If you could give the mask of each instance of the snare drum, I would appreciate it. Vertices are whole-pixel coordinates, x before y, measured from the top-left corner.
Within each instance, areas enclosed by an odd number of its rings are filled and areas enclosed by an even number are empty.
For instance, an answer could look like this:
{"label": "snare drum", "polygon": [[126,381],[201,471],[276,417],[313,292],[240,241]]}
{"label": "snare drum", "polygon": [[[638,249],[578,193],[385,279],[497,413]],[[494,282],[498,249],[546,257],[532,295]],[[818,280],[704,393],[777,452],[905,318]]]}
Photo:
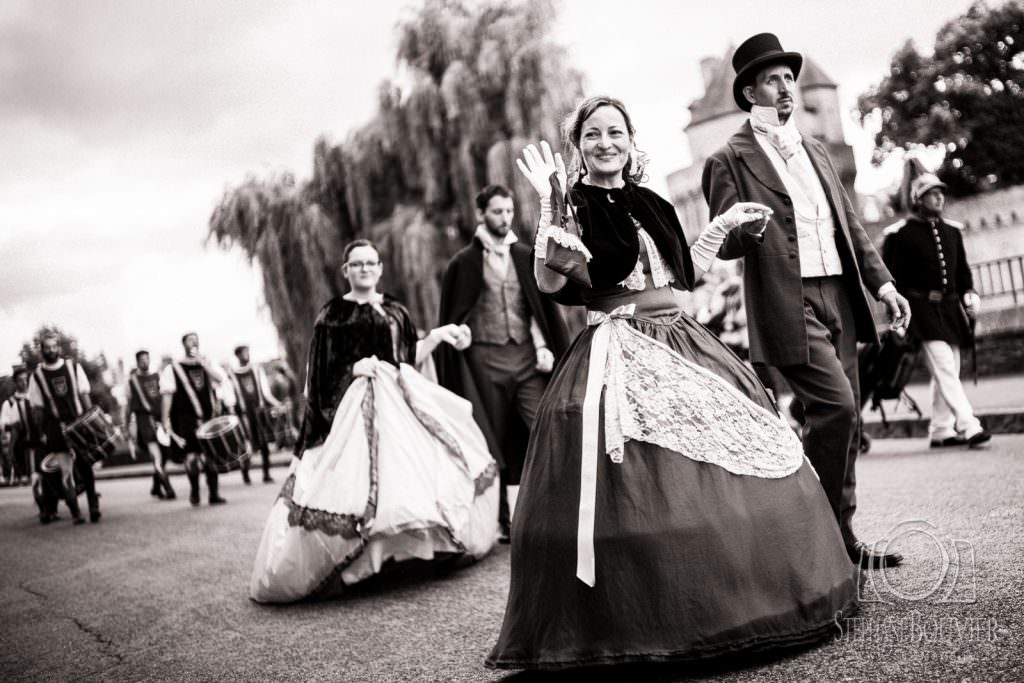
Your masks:
{"label": "snare drum", "polygon": [[98,406],[93,406],[64,429],[65,440],[77,457],[81,457],[86,464],[93,464],[113,454],[116,449],[117,432],[110,420],[104,415]]}
{"label": "snare drum", "polygon": [[244,430],[238,418],[233,415],[223,415],[204,422],[196,431],[196,437],[209,465],[219,472],[225,472],[239,468],[241,459],[248,455],[248,450]]}

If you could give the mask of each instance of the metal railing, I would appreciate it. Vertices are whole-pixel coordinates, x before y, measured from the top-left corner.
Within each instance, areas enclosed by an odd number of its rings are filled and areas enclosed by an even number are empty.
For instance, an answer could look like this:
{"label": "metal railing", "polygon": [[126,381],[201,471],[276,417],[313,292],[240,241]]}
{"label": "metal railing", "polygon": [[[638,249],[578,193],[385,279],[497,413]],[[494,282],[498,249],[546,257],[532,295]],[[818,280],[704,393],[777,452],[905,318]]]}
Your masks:
{"label": "metal railing", "polygon": [[1024,302],[1024,255],[1019,255],[973,264],[971,268],[975,289],[983,299],[999,298],[1004,299],[1012,299],[1012,304],[1017,305]]}

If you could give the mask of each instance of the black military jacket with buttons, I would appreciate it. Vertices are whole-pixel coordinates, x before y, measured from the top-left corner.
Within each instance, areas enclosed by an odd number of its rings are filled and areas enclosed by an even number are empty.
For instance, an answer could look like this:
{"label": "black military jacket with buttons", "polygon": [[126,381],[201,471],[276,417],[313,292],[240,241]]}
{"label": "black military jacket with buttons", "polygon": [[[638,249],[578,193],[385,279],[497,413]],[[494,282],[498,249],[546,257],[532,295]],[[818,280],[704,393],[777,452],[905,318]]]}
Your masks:
{"label": "black military jacket with buttons", "polygon": [[911,332],[922,340],[940,340],[960,346],[966,345],[970,339],[968,322],[961,304],[963,295],[973,289],[973,279],[965,253],[961,224],[945,219],[929,220],[913,215],[885,229],[881,256],[894,278],[899,291],[907,297],[912,309]]}

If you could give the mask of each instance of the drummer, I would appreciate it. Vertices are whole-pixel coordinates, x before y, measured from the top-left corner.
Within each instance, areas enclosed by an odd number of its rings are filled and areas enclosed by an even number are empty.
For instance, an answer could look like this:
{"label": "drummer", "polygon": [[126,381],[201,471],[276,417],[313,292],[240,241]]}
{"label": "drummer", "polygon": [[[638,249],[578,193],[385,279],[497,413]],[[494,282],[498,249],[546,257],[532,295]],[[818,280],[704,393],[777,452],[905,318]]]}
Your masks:
{"label": "drummer", "polygon": [[45,333],[41,340],[42,363],[33,371],[29,387],[29,401],[35,418],[40,426],[40,447],[36,449],[33,466],[33,489],[39,493],[37,500],[41,522],[45,524],[57,519],[58,498],[63,497],[76,525],[85,523],[77,501],[76,479],[83,485],[88,501],[91,522],[96,523],[101,517],[92,464],[82,457],[73,457],[62,430],[91,407],[90,383],[81,366],[70,358],[66,360],[60,357],[59,339],[55,333]]}
{"label": "drummer", "polygon": [[[236,347],[233,351],[239,365],[231,370],[229,375],[234,391],[235,412],[245,427],[252,451],[260,451],[262,459],[263,483],[270,483],[274,481],[270,474],[270,459],[269,442],[272,437],[268,410],[281,407],[281,403],[268,391],[268,381],[262,368],[251,364],[249,346],[243,344]],[[248,457],[242,463],[243,480],[246,484],[250,483]]]}
{"label": "drummer", "polygon": [[166,465],[168,458],[168,449],[162,448],[157,437],[157,426],[161,417],[161,401],[159,384],[160,378],[158,373],[150,371],[150,352],[141,348],[135,355],[137,367],[130,372],[125,394],[128,398],[125,414],[125,425],[134,431],[133,440],[134,448],[143,453],[148,453],[153,464],[151,495],[160,499],[174,499],[176,495],[166,472]]}
{"label": "drummer", "polygon": [[161,373],[159,384],[162,401],[161,409],[162,425],[170,437],[172,448],[184,453],[184,466],[190,485],[190,503],[194,506],[200,505],[199,486],[200,471],[205,471],[210,506],[228,502],[218,494],[219,477],[216,468],[202,456],[196,432],[200,425],[215,416],[220,406],[215,387],[223,381],[222,373],[199,353],[199,338],[197,333],[190,332],[181,337],[185,357],[170,362]]}

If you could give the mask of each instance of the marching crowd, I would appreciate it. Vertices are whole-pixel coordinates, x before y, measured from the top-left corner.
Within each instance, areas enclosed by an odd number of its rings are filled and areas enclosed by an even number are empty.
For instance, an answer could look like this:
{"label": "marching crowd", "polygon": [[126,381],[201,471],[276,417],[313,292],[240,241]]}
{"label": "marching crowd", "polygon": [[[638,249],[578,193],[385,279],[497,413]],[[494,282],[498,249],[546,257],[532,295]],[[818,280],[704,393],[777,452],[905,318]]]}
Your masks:
{"label": "marching crowd", "polygon": [[[236,366],[222,369],[199,354],[199,335],[190,332],[182,337],[183,357],[169,360],[159,373],[151,368],[149,351],[142,349],[135,354],[136,365],[126,380],[123,422],[131,455],[147,454],[153,465],[151,494],[160,499],[177,498],[165,467],[170,460],[183,465],[190,485],[189,499],[192,505],[200,504],[200,474],[205,474],[210,505],[227,502],[218,492],[219,474],[240,468],[244,482],[250,483],[250,453],[261,453],[263,483],[273,483],[270,471],[270,446],[290,428],[289,406],[274,396],[263,368],[251,363],[248,345],[235,348]],[[101,515],[93,468],[101,460],[112,455],[124,437],[109,417],[90,401],[90,381],[79,362],[61,356],[59,335],[47,332],[40,340],[41,363],[32,370],[22,365],[14,368],[15,391],[0,408],[0,424],[4,437],[4,484],[31,486],[43,525],[59,519],[58,502],[64,501],[75,525],[86,522],[77,501],[79,494],[86,493],[91,523],[99,522]]]}
{"label": "marching crowd", "polygon": [[[863,230],[824,145],[798,131],[794,90],[804,60],[769,34],[757,34],[738,47],[733,60],[735,102],[750,118],[706,163],[702,183],[712,219],[689,246],[672,204],[642,185],[645,157],[634,148],[634,124],[623,102],[606,96],[582,101],[564,125],[570,166],[544,142],[528,146],[517,164],[536,192],[541,216],[534,245],[523,244],[511,229],[517,201],[503,185],[489,185],[476,196],[479,225],[473,240],[448,263],[443,280],[438,326],[421,338],[406,307],[377,288],[383,273],[379,249],[366,239],[346,245],[342,269],[350,291],[324,305],[312,330],[302,423],[290,469],[264,526],[250,581],[250,597],[262,603],[332,595],[406,560],[443,560],[456,564],[483,557],[496,541],[511,542],[511,583],[504,623],[487,665],[496,668],[552,668],[626,661],[679,660],[815,642],[856,609],[859,571],[899,565],[903,559],[862,542],[854,530],[859,422],[857,344],[878,342],[868,296],[883,302],[893,328],[922,338],[935,383],[931,446],[980,446],[989,439],[959,388],[959,347],[966,342],[962,317],[978,310],[959,232],[941,217],[943,184],[930,175],[914,183],[915,215],[890,230],[880,255]],[[271,482],[265,415],[277,406],[243,345],[228,376],[200,356],[198,335],[186,334],[181,357],[156,374],[142,350],[128,384],[135,445],[154,459],[153,494],[175,498],[164,468],[169,457],[184,463],[193,506],[200,503],[200,474],[205,475],[210,505],[222,504],[217,477],[235,463],[251,448],[262,453],[264,482]],[[41,521],[52,521],[63,498],[76,524],[84,522],[74,491],[84,489],[93,523],[101,518],[88,449],[109,435],[89,417],[88,380],[74,362],[58,357],[56,337],[47,337],[39,369],[17,373],[18,392],[1,419],[28,434]],[[691,290],[716,259],[743,261],[742,280],[720,290],[731,331],[742,295],[751,363],[776,369],[804,408],[802,429],[794,434],[755,372],[725,342],[680,309],[680,290]],[[557,304],[586,306],[588,326],[572,341]],[[229,386],[234,419],[222,419],[216,386]],[[437,384],[417,370],[435,364]]]}

